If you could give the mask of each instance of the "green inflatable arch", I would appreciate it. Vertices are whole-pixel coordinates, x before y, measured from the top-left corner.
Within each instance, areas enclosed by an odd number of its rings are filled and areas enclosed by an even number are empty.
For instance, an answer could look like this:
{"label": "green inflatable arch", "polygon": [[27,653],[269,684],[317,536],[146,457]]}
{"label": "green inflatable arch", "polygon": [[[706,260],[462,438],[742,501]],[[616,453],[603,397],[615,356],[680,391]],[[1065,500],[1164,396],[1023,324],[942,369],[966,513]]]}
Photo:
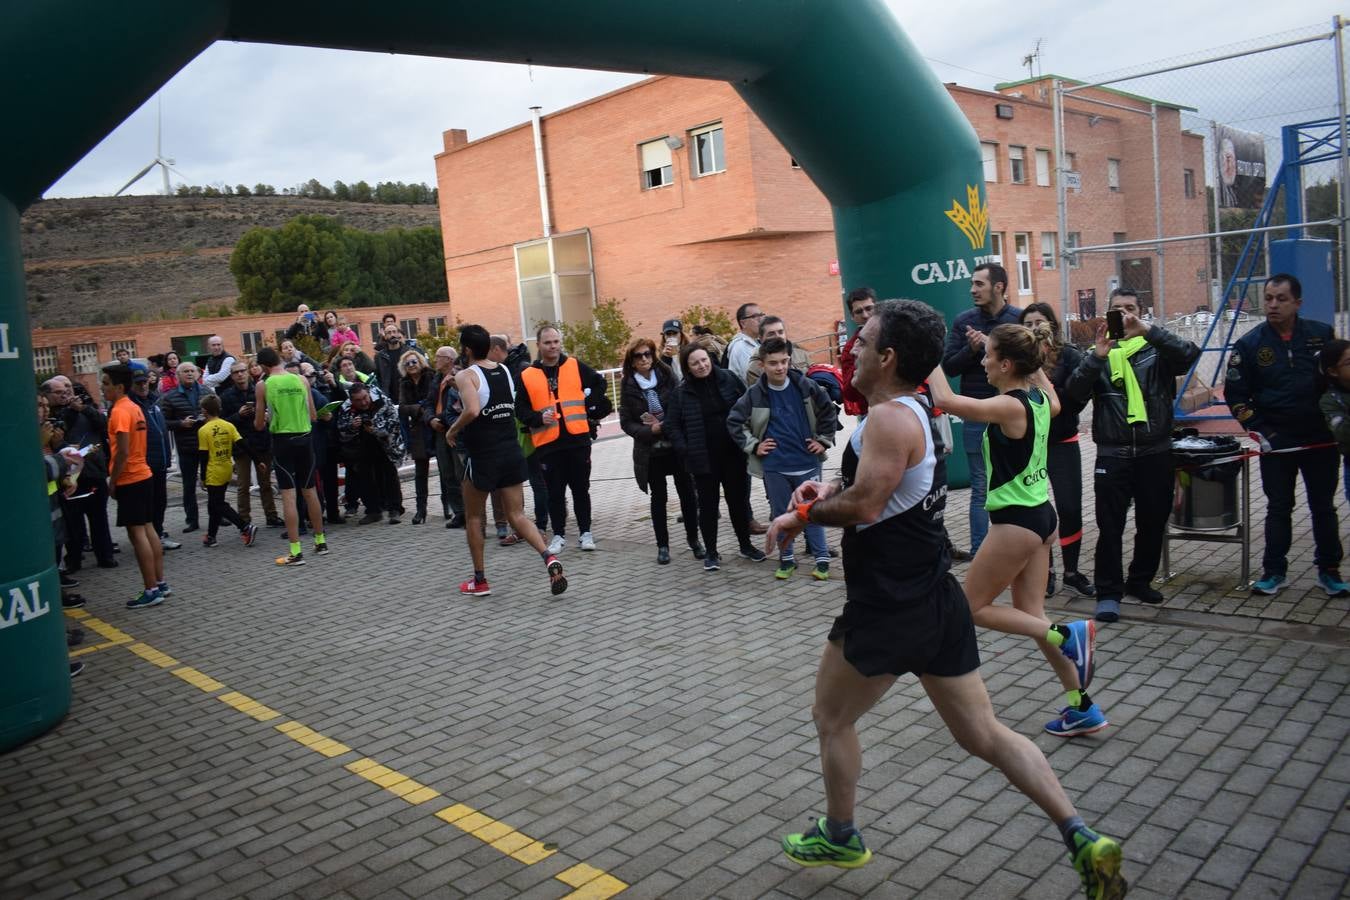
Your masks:
{"label": "green inflatable arch", "polygon": [[[32,354],[19,237],[19,213],[194,57],[218,39],[690,76],[729,81],[810,175],[832,204],[844,287],[871,284],[882,295],[921,298],[951,316],[968,305],[968,271],[986,251],[988,232],[979,144],[971,127],[880,0],[684,0],[676,5],[632,0],[521,0],[500,4],[469,0],[186,0],[10,0],[0,8],[0,119],[9,123],[0,151],[0,425],[0,471],[5,471],[8,533],[0,563],[0,751],[47,730],[67,712],[70,697],[58,583],[52,555],[45,488],[36,456],[36,417]],[[951,458],[952,483],[965,484],[964,455]]]}

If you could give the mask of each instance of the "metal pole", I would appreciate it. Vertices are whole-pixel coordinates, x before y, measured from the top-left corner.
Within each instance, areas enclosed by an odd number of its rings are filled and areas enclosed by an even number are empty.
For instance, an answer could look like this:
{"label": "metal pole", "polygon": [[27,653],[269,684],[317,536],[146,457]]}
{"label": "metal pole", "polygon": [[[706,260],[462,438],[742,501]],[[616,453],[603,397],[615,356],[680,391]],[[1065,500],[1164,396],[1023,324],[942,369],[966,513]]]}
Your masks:
{"label": "metal pole", "polygon": [[542,232],[544,237],[551,237],[552,230],[551,213],[548,194],[547,178],[544,160],[541,124],[541,106],[531,106],[534,151],[542,220]]}
{"label": "metal pole", "polygon": [[[1350,311],[1350,290],[1347,272],[1350,265],[1350,250],[1347,246],[1346,216],[1350,209],[1350,145],[1347,140],[1347,101],[1346,96],[1343,27],[1341,17],[1337,14],[1333,19],[1337,71],[1337,85],[1340,151],[1338,171],[1339,182],[1340,250],[1340,307],[1342,313]],[[1333,329],[1338,324],[1333,322]]]}
{"label": "metal pole", "polygon": [[1067,195],[1063,177],[1066,171],[1063,120],[1062,82],[1057,78],[1053,82],[1053,108],[1052,112],[1055,148],[1058,258],[1061,299],[1061,325],[1066,343],[1072,339],[1069,319],[1070,305],[1069,270],[1069,258],[1067,252]]}
{"label": "metal pole", "polygon": [[[1218,166],[1219,148],[1217,121],[1211,120],[1211,150],[1209,162],[1215,166],[1215,176],[1212,188],[1212,206],[1214,219],[1212,230],[1214,234],[1214,281],[1223,291],[1224,281],[1222,260],[1223,248],[1223,236],[1220,221],[1220,210],[1219,197],[1221,186]],[[1216,313],[1223,309],[1227,301],[1226,290],[1223,296],[1219,297],[1215,303]]]}
{"label": "metal pole", "polygon": [[[1164,236],[1158,127],[1158,108],[1156,103],[1151,103],[1152,150],[1153,156],[1156,236],[1160,241]],[[1165,303],[1165,262],[1163,246],[1160,244],[1155,247],[1155,254],[1158,260],[1156,307],[1154,312],[1155,320],[1160,323],[1166,322]]]}

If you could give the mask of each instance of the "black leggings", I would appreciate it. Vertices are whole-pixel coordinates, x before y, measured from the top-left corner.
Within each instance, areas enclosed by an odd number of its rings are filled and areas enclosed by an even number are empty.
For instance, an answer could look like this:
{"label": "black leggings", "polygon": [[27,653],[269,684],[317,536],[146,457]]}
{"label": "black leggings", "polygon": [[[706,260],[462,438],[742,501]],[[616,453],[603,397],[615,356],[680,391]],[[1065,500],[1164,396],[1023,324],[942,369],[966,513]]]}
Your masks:
{"label": "black leggings", "polygon": [[1080,444],[1077,440],[1064,443],[1049,444],[1047,464],[1055,508],[1059,521],[1059,540],[1065,572],[1074,572],[1078,570],[1082,539],[1082,477]]}
{"label": "black leggings", "polygon": [[718,533],[719,486],[725,497],[727,508],[740,550],[751,547],[749,527],[749,501],[745,457],[737,453],[721,461],[720,471],[711,474],[694,476],[699,510],[699,523],[708,554],[716,553]]}
{"label": "black leggings", "polygon": [[226,498],[226,494],[229,484],[221,485],[206,485],[208,512],[208,520],[207,535],[214,538],[217,534],[222,519],[243,531],[246,524],[236,511],[230,506]]}
{"label": "black leggings", "polygon": [[688,543],[691,547],[698,543],[698,508],[693,481],[680,460],[672,451],[663,454],[651,456],[649,464],[649,487],[651,515],[657,547],[669,547],[670,541],[667,517],[668,492],[666,480],[668,475],[673,478]]}

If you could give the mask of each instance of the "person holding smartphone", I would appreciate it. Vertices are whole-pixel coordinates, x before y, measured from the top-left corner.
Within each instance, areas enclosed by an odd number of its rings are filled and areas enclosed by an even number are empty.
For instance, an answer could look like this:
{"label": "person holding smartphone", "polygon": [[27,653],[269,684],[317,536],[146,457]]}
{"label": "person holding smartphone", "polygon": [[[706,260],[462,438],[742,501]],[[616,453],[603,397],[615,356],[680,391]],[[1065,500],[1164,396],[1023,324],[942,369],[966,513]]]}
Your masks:
{"label": "person holding smartphone", "polygon": [[[1095,511],[1099,529],[1094,562],[1098,622],[1118,621],[1122,597],[1150,604],[1161,604],[1165,598],[1150,585],[1160,565],[1164,532],[1171,507],[1174,477],[1170,451],[1176,381],[1199,358],[1199,347],[1157,326],[1144,326],[1138,295],[1132,289],[1122,288],[1111,292],[1107,320],[1098,325],[1093,348],[1066,382],[1066,394],[1075,405],[1093,401],[1093,435],[1097,450],[1095,470]],[[1134,503],[1136,529],[1134,551],[1127,575],[1123,573],[1123,541],[1127,512]],[[1117,319],[1119,339],[1110,338],[1110,320]]]}

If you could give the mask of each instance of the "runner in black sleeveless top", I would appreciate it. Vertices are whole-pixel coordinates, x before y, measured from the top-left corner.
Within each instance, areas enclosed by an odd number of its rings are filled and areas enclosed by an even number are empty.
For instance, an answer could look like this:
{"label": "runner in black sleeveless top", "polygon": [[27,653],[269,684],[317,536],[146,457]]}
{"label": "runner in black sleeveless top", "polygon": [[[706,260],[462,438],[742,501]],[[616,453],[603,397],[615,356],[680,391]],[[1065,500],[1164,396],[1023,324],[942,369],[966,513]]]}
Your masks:
{"label": "runner in black sleeveless top", "polygon": [[854,387],[868,399],[870,413],[845,452],[844,478],[832,483],[806,482],[793,497],[797,508],[773,520],[765,548],[772,552],[780,539],[798,534],[807,520],[847,528],[843,544],[846,602],[830,633],[816,677],[813,717],[819,734],[827,810],[806,833],[785,835],[783,845],[788,857],[802,865],[862,866],[872,857],[852,821],[862,759],[856,728],[857,720],[880,700],[901,672],[914,672],[959,745],[1000,769],[1057,824],[1089,898],[1120,898],[1125,891],[1119,843],[1084,826],[1037,746],[998,723],[980,673],[973,625],[965,598],[951,574],[942,519],[946,496],[945,471],[935,456],[931,418],[914,396],[921,382],[939,363],[946,329],[941,316],[921,302],[900,300],[884,302],[856,336]]}
{"label": "runner in black sleeveless top", "polygon": [[474,567],[474,575],[460,585],[460,593],[481,597],[491,593],[485,574],[483,525],[487,497],[496,491],[506,517],[516,533],[541,555],[549,572],[551,594],[558,596],[568,587],[561,563],[551,554],[533,522],[524,514],[522,485],[528,478],[528,468],[517,438],[518,431],[514,413],[515,386],[507,368],[486,359],[490,346],[489,333],[480,325],[466,325],[460,331],[462,369],[454,376],[464,410],[444,435],[450,447],[462,441],[469,458],[462,487],[465,505],[466,532]]}

